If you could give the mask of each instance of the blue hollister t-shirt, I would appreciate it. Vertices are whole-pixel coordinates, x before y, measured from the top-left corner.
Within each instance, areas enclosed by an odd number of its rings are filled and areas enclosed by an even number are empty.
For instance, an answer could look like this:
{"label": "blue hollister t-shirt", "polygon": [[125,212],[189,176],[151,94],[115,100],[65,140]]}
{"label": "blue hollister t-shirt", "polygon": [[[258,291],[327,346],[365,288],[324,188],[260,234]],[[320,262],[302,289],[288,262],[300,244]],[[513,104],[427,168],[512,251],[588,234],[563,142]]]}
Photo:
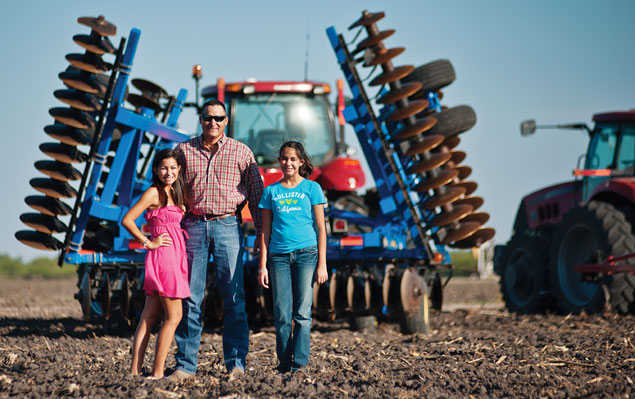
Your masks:
{"label": "blue hollister t-shirt", "polygon": [[269,247],[270,253],[289,253],[293,251],[317,244],[317,236],[314,228],[312,206],[325,203],[326,199],[319,184],[305,178],[297,187],[287,188],[277,182],[266,187],[259,203],[259,208],[270,209],[272,213],[272,228]]}

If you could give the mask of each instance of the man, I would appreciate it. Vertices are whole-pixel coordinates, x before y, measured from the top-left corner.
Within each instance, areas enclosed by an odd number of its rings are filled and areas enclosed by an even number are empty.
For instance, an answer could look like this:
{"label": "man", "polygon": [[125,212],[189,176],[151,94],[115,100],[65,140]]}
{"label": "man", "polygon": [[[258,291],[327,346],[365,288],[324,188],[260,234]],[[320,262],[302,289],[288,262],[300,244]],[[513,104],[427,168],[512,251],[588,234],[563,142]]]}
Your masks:
{"label": "man", "polygon": [[248,202],[260,243],[261,225],[261,213],[258,206],[263,190],[263,183],[252,151],[245,144],[224,135],[224,130],[228,122],[225,105],[216,99],[203,104],[200,119],[202,134],[178,145],[177,149],[185,158],[185,177],[188,205],[188,212],[182,224],[189,237],[186,241],[186,250],[190,272],[190,285],[191,297],[183,302],[183,317],[175,335],[178,348],[175,371],[169,378],[174,381],[192,378],[196,372],[202,328],[201,307],[205,292],[207,267],[210,253],[213,257],[221,295],[223,300],[224,321],[223,348],[225,364],[231,378],[244,373],[249,335],[244,297],[241,235],[240,226],[240,211],[246,200]]}

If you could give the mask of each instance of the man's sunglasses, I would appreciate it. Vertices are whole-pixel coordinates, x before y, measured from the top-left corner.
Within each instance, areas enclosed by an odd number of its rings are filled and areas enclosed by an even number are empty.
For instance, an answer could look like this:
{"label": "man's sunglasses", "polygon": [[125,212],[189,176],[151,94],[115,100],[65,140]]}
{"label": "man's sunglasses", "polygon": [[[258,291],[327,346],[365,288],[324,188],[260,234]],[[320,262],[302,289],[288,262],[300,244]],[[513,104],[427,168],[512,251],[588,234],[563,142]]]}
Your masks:
{"label": "man's sunglasses", "polygon": [[201,115],[202,119],[206,122],[210,122],[213,120],[214,120],[219,123],[224,121],[227,117],[225,114],[225,116],[205,115]]}

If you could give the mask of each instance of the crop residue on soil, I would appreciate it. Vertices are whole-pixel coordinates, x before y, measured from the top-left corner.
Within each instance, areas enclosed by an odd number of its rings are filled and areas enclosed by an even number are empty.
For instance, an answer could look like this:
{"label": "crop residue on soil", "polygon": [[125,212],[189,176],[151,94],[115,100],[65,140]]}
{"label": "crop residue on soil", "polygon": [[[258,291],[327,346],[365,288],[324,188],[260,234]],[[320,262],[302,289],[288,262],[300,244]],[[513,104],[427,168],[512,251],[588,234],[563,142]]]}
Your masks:
{"label": "crop residue on soil", "polygon": [[[247,371],[244,377],[231,381],[227,378],[222,361],[221,331],[209,331],[204,334],[199,359],[199,370],[196,381],[179,386],[165,380],[153,381],[128,376],[130,338],[105,336],[99,327],[85,325],[81,320],[79,306],[72,298],[75,282],[2,281],[0,285],[0,397],[179,398],[215,397],[234,398],[305,397],[370,398],[466,398],[518,397],[573,398],[635,398],[635,317],[611,314],[568,316],[544,315],[522,316],[506,313],[497,306],[452,306],[455,310],[432,314],[432,331],[429,335],[406,336],[400,334],[396,324],[380,324],[376,332],[351,332],[345,324],[314,323],[311,360],[305,373],[279,375],[275,373],[275,337],[271,326],[251,334]],[[449,293],[448,297],[466,298],[483,287],[476,283],[460,285],[460,295]],[[168,359],[168,369],[174,365],[172,353]],[[145,366],[150,367],[152,356],[149,352]]]}

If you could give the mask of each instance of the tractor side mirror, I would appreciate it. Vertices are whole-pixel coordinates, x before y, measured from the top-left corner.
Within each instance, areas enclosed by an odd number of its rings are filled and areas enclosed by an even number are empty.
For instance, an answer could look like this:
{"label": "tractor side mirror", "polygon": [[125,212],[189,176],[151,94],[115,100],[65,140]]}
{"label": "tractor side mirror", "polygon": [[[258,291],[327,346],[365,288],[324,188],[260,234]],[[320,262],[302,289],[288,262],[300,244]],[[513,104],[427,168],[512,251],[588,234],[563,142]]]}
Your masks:
{"label": "tractor side mirror", "polygon": [[536,124],[535,120],[532,119],[521,122],[520,128],[521,132],[521,136],[528,136],[533,134],[536,130]]}

